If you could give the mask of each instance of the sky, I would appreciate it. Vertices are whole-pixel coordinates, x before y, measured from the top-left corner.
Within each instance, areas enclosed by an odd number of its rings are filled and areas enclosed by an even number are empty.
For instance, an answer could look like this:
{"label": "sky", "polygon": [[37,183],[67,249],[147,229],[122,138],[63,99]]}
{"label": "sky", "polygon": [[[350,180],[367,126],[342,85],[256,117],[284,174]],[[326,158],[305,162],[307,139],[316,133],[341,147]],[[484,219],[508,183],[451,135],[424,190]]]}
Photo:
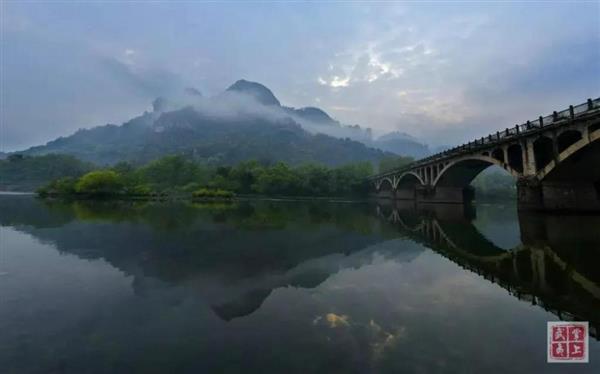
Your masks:
{"label": "sky", "polygon": [[390,131],[403,131],[433,146],[458,144],[567,107],[600,96],[600,1],[584,2],[312,2],[209,2],[175,1],[142,2],[56,1],[51,2],[1,1],[0,88],[0,150],[9,151],[19,150],[70,134],[77,130],[110,123],[120,124],[150,108],[155,97],[177,95],[186,87],[194,87],[207,96],[216,95],[240,78],[259,82],[269,87],[284,105],[296,107],[318,106],[343,123],[370,127],[377,136]]}

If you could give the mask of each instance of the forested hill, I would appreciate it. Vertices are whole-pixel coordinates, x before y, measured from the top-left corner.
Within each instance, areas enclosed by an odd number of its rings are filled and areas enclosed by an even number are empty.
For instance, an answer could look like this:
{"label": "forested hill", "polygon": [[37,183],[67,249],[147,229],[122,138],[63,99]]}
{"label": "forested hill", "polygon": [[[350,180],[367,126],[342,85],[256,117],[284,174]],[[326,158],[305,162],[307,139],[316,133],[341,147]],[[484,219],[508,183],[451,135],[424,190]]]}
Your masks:
{"label": "forested hill", "polygon": [[101,165],[108,165],[123,161],[141,164],[171,154],[182,155],[191,159],[218,165],[229,165],[250,159],[266,162],[282,161],[293,165],[308,162],[314,162],[334,166],[360,161],[370,161],[375,163],[390,153],[369,147],[357,141],[326,135],[316,129],[342,129],[341,125],[316,108],[295,109],[282,106],[269,89],[259,84],[245,81],[238,81],[222,94],[208,99],[195,94],[183,107],[164,100],[155,101],[153,110],[120,125],[107,125],[78,131],[73,135],[59,138],[44,145],[31,148],[21,153],[28,155],[40,155],[54,153],[73,155],[79,159]]}

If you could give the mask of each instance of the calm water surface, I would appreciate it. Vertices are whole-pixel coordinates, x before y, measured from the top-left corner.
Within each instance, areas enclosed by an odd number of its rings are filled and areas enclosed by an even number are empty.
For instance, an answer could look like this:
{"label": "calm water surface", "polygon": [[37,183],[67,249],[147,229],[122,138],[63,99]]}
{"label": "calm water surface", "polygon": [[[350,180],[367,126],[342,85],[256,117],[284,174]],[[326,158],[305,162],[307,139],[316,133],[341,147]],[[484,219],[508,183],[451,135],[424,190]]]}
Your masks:
{"label": "calm water surface", "polygon": [[[44,202],[29,196],[0,196],[0,373],[485,373],[600,372],[600,343],[597,339],[600,317],[600,216],[519,215],[513,205],[482,205],[472,209],[450,206],[416,207],[412,204],[370,204],[287,202],[242,202],[233,204]],[[546,364],[546,322],[561,319],[590,320],[590,364]]]}

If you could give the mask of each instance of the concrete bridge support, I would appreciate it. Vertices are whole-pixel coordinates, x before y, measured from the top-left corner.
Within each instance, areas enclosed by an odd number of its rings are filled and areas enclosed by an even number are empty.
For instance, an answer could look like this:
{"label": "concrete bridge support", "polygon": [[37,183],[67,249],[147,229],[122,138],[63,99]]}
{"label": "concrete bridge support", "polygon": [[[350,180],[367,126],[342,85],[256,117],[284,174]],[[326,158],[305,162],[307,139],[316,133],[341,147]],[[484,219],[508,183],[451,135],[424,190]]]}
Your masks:
{"label": "concrete bridge support", "polygon": [[578,182],[570,183],[562,182],[543,182],[536,186],[525,184],[517,184],[519,209],[524,210],[539,210],[593,212],[600,211],[600,191],[599,186],[591,182]]}
{"label": "concrete bridge support", "polygon": [[454,203],[463,204],[472,202],[474,198],[474,190],[472,186],[458,187],[451,187],[439,186],[435,187],[427,186],[419,186],[416,190],[416,201],[424,203]]}

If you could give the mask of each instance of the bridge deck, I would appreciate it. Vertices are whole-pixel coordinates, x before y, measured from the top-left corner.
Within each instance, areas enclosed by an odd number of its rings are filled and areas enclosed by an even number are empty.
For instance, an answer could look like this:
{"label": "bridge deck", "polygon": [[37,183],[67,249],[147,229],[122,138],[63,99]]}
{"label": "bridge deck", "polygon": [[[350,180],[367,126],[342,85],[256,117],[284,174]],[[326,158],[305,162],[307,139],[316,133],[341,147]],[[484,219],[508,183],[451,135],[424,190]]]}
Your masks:
{"label": "bridge deck", "polygon": [[558,112],[554,112],[550,115],[526,122],[520,125],[500,131],[438,153],[416,161],[404,167],[391,170],[371,176],[368,180],[374,180],[412,170],[429,164],[447,160],[477,151],[483,151],[490,148],[507,143],[512,142],[516,139],[528,137],[551,128],[556,128],[571,124],[574,121],[580,121],[600,114],[600,98],[593,99],[595,100],[590,99],[586,102]]}

